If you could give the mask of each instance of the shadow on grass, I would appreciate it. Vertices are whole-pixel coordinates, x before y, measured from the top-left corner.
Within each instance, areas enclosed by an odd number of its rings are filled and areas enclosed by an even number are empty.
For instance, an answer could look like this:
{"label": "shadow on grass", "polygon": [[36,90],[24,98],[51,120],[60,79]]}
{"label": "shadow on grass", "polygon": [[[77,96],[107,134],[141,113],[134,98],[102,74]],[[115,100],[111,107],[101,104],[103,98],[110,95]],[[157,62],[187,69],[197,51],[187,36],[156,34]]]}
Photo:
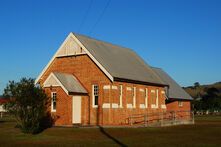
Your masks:
{"label": "shadow on grass", "polygon": [[127,147],[128,146],[124,144],[112,136],[106,132],[102,126],[99,126],[100,132],[113,141],[117,144],[123,147]]}
{"label": "shadow on grass", "polygon": [[5,123],[7,121],[0,120],[0,123]]}

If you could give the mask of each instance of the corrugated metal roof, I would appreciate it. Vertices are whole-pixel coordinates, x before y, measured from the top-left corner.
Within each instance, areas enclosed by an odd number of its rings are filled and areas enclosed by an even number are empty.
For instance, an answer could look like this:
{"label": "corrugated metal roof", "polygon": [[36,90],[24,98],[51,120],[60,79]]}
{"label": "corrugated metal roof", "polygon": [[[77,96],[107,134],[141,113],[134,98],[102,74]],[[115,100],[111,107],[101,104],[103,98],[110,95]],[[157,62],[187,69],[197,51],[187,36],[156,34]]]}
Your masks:
{"label": "corrugated metal roof", "polygon": [[101,41],[85,36],[77,34],[74,34],[77,38],[87,49],[104,68],[115,78],[127,79],[132,80],[151,83],[165,85],[165,83],[157,76],[156,76],[154,72],[146,62],[142,59],[133,51],[130,49],[122,47]]}
{"label": "corrugated metal roof", "polygon": [[76,77],[70,74],[55,72],[52,73],[56,76],[57,80],[58,79],[68,92],[73,93],[87,93],[87,92],[83,86],[81,84],[76,78]]}
{"label": "corrugated metal roof", "polygon": [[163,81],[169,85],[169,93],[168,93],[169,95],[168,96],[169,98],[180,99],[192,100],[193,98],[181,87],[180,86],[177,82],[170,77],[166,72],[159,68],[153,67],[152,68],[156,73]]}

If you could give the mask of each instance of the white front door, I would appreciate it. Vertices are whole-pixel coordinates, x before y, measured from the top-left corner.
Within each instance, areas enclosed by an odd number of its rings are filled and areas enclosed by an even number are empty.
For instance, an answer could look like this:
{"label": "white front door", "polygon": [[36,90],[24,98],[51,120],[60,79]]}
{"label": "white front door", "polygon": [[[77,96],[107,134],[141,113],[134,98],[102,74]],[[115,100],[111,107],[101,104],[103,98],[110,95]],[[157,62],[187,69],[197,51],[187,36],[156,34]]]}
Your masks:
{"label": "white front door", "polygon": [[73,96],[72,101],[72,122],[73,124],[77,124],[81,123],[81,96]]}

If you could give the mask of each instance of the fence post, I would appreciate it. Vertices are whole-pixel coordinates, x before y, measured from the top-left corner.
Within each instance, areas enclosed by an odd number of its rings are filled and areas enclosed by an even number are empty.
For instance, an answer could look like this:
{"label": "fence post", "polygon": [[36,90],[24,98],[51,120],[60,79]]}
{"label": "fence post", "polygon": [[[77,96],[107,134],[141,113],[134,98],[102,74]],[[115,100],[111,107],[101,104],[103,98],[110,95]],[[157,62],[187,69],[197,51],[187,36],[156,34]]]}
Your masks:
{"label": "fence post", "polygon": [[163,125],[164,121],[164,112],[162,112],[161,117],[161,127]]}
{"label": "fence post", "polygon": [[172,112],[173,116],[173,124],[176,124],[176,112],[174,111]]}
{"label": "fence post", "polygon": [[174,124],[174,111],[170,112],[172,113],[172,124]]}
{"label": "fence post", "polygon": [[145,120],[144,124],[145,122],[145,127],[147,127],[147,116],[148,115],[144,114],[144,122]]}
{"label": "fence post", "polygon": [[194,112],[193,110],[192,112],[192,123],[194,124],[195,123]]}
{"label": "fence post", "polygon": [[176,112],[175,110],[174,114],[175,124],[177,123]]}
{"label": "fence post", "polygon": [[132,126],[133,125],[132,120],[132,116],[129,117],[130,121],[130,125]]}

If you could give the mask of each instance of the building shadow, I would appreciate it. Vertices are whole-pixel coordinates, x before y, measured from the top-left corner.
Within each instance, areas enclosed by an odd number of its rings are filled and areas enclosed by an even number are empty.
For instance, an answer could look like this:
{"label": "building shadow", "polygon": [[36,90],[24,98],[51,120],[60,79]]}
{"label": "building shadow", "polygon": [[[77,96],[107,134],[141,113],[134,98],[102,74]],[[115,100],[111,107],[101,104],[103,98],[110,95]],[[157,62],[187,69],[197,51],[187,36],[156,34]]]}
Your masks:
{"label": "building shadow", "polygon": [[122,147],[126,147],[128,146],[124,144],[109,134],[108,134],[102,126],[99,126],[100,132],[107,137],[113,141],[117,144]]}
{"label": "building shadow", "polygon": [[7,121],[0,120],[0,123],[5,123]]}

